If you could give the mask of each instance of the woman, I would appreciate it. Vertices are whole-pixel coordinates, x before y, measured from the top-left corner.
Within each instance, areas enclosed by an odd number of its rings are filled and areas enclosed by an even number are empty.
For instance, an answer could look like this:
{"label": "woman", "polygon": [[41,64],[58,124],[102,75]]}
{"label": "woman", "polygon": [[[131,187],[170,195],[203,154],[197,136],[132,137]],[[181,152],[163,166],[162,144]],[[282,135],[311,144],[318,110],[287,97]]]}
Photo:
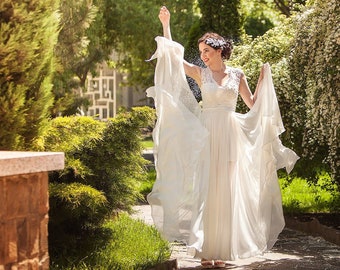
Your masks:
{"label": "woman", "polygon": [[[225,267],[225,260],[233,260],[255,256],[272,247],[284,226],[280,191],[277,179],[276,170],[283,167],[290,171],[298,158],[294,152],[282,145],[278,137],[284,130],[271,78],[269,65],[263,66],[254,96],[250,91],[243,71],[225,65],[224,61],[230,57],[233,45],[215,33],[207,33],[198,40],[200,56],[207,68],[203,68],[183,61],[183,47],[171,40],[170,23],[170,14],[166,7],[161,7],[159,18],[162,24],[164,37],[157,37],[157,50],[153,58],[158,58],[155,74],[155,87],[148,89],[148,95],[155,99],[158,120],[153,134],[155,145],[154,149],[157,178],[152,191],[148,196],[155,225],[170,241],[179,240],[186,242],[195,252],[196,257],[201,257],[203,267]],[[195,80],[201,89],[203,105],[202,110],[195,101],[185,80],[184,72]],[[239,114],[235,112],[238,93],[250,110],[247,114]]]}

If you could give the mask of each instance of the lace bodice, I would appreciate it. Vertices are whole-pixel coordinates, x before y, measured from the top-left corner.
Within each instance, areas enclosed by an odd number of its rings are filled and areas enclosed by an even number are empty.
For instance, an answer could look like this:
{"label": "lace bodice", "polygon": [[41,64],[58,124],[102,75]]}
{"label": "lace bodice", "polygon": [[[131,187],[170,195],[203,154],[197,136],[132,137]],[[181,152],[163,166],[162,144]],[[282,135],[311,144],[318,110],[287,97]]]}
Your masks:
{"label": "lace bodice", "polygon": [[209,68],[205,68],[201,69],[202,83],[201,87],[203,104],[203,108],[206,109],[214,108],[218,107],[222,107],[235,112],[238,93],[240,79],[243,73],[240,69],[229,67],[227,67],[227,73],[228,77],[223,83],[223,85],[219,85],[214,79],[211,71]]}

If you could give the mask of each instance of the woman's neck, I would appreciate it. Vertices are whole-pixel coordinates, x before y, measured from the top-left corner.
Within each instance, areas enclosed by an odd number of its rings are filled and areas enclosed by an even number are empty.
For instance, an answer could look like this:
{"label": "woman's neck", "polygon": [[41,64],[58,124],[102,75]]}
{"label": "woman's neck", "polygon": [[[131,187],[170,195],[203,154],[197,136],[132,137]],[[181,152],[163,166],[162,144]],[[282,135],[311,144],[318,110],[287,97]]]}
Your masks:
{"label": "woman's neck", "polygon": [[209,68],[213,73],[217,73],[224,72],[226,68],[225,64],[221,61],[220,63],[216,63],[215,65],[210,65]]}

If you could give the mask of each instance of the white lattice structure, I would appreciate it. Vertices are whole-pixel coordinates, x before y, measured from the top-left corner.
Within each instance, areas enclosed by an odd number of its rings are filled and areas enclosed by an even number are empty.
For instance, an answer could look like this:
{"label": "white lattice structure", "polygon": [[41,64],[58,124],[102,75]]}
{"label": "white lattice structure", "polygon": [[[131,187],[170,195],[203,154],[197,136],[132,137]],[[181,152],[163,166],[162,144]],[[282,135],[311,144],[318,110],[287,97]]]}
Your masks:
{"label": "white lattice structure", "polygon": [[145,91],[141,90],[137,91],[138,89],[132,87],[122,86],[125,79],[125,74],[118,73],[116,69],[109,68],[106,63],[102,63],[98,68],[97,72],[98,76],[94,77],[89,75],[87,79],[87,91],[81,95],[88,97],[91,103],[87,111],[85,111],[85,115],[97,117],[99,119],[104,120],[115,116],[120,107],[130,108],[134,106],[142,106],[147,105],[148,101],[146,97]]}

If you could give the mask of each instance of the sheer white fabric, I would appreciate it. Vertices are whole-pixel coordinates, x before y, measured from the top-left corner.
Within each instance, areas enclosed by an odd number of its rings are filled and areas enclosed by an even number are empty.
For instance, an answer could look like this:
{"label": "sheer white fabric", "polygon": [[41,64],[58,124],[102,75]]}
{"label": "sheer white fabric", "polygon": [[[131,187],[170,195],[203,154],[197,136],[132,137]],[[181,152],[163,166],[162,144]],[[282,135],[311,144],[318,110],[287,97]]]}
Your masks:
{"label": "sheer white fabric", "polygon": [[152,59],[157,58],[155,74],[155,86],[147,90],[147,94],[155,100],[157,123],[153,133],[155,162],[157,177],[152,191],[148,196],[148,201],[152,208],[152,215],[156,226],[169,241],[183,241],[196,250],[196,256],[212,259],[233,260],[257,255],[272,247],[284,226],[280,191],[276,170],[285,166],[289,173],[298,158],[293,151],[283,146],[278,136],[284,131],[280,113],[272,81],[270,68],[267,63],[264,77],[256,103],[247,114],[235,113],[239,85],[242,70],[227,67],[228,77],[222,86],[215,82],[209,69],[201,69],[203,109],[199,107],[186,81],[183,65],[183,48],[180,44],[161,37],[157,37],[157,50]]}

